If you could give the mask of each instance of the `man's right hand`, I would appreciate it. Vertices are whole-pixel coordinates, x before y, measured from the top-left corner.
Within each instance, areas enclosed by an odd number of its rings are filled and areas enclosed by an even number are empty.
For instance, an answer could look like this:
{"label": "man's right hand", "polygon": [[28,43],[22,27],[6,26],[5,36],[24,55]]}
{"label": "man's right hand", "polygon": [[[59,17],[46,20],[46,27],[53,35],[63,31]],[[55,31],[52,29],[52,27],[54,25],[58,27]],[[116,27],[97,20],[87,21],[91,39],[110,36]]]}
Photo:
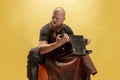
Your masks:
{"label": "man's right hand", "polygon": [[39,42],[39,46],[40,54],[44,54],[48,53],[53,50],[57,48],[70,41],[69,36],[66,34],[64,34],[63,38],[62,36],[61,38],[59,34],[56,38],[56,42],[48,44],[48,42],[46,41],[41,41]]}
{"label": "man's right hand", "polygon": [[57,35],[56,40],[56,42],[60,45],[62,45],[70,41],[68,34],[64,34],[61,38],[60,36],[62,35]]}

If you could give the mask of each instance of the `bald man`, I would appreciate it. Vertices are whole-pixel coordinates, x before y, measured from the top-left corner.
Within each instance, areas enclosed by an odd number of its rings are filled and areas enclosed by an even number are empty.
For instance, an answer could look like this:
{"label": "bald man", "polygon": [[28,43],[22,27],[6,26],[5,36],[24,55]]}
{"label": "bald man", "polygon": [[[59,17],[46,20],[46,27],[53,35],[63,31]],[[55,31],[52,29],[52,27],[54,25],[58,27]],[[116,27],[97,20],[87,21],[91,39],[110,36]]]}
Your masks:
{"label": "bald man", "polygon": [[29,80],[38,80],[38,74],[39,64],[45,64],[48,76],[48,80],[90,80],[88,74],[83,75],[81,72],[80,65],[80,58],[78,57],[69,57],[65,58],[64,56],[66,55],[66,49],[65,44],[69,43],[70,40],[68,35],[74,35],[74,34],[70,27],[67,25],[63,23],[65,19],[65,10],[63,8],[59,7],[57,7],[53,12],[52,19],[49,23],[43,26],[40,31],[39,46],[38,48],[33,49],[28,53],[30,53],[28,57],[28,76]]}
{"label": "bald man", "polygon": [[[40,50],[40,54],[44,54],[48,53],[53,50],[59,47],[69,41],[69,38],[67,34],[63,33],[64,35],[61,39],[59,36],[61,35],[57,35],[57,33],[60,29],[64,28],[64,25],[66,27],[67,26],[71,32],[72,35],[74,33],[72,31],[67,25],[63,24],[63,23],[65,19],[65,12],[63,8],[58,7],[53,11],[52,20],[49,22],[51,23],[49,23],[42,28],[40,32],[39,46]],[[54,39],[52,42],[51,39]],[[52,34],[51,35],[51,36],[48,35]]]}

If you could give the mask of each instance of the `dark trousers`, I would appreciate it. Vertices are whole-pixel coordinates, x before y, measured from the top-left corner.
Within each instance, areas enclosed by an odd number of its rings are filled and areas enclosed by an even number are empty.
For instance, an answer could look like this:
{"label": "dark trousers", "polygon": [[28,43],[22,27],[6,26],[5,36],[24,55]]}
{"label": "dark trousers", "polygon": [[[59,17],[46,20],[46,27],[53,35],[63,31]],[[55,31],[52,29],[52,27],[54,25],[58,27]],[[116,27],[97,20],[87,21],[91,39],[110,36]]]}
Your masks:
{"label": "dark trousers", "polygon": [[36,48],[32,48],[29,52],[28,56],[27,57],[27,76],[29,80],[38,80],[38,76],[39,64],[43,64],[45,62],[45,58],[43,54],[42,56],[39,52],[39,48],[37,46]]}

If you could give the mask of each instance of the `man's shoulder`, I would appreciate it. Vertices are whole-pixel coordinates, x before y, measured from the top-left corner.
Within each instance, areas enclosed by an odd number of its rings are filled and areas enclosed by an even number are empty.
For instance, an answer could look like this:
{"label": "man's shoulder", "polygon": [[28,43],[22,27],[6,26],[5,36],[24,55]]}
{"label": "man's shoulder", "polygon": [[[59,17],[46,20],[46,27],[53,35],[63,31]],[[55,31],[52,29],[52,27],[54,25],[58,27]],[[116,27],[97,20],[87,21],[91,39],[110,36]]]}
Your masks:
{"label": "man's shoulder", "polygon": [[64,27],[71,27],[66,24],[63,24]]}
{"label": "man's shoulder", "polygon": [[71,27],[66,24],[63,24],[63,27],[66,29],[71,30],[73,29],[69,28]]}
{"label": "man's shoulder", "polygon": [[50,32],[50,30],[49,23],[45,24],[40,30],[40,33],[43,34],[49,34]]}
{"label": "man's shoulder", "polygon": [[49,29],[49,23],[48,23],[44,25],[41,29]]}
{"label": "man's shoulder", "polygon": [[40,30],[40,31],[49,30],[50,30],[49,23],[45,24]]}
{"label": "man's shoulder", "polygon": [[71,27],[66,24],[63,24],[65,31],[69,34],[74,34],[71,28],[69,28]]}

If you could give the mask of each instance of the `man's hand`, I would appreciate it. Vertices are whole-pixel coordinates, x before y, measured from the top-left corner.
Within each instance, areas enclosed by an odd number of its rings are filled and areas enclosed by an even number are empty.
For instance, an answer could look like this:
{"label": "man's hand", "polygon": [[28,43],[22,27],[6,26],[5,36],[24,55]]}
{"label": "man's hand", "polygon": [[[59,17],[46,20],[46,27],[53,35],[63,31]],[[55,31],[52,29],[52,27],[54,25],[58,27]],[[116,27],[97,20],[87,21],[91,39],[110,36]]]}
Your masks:
{"label": "man's hand", "polygon": [[91,39],[90,38],[86,38],[87,42],[87,45],[91,43]]}
{"label": "man's hand", "polygon": [[58,35],[56,38],[56,42],[61,45],[62,45],[70,41],[68,34],[64,34],[61,38],[60,36],[62,35]]}

